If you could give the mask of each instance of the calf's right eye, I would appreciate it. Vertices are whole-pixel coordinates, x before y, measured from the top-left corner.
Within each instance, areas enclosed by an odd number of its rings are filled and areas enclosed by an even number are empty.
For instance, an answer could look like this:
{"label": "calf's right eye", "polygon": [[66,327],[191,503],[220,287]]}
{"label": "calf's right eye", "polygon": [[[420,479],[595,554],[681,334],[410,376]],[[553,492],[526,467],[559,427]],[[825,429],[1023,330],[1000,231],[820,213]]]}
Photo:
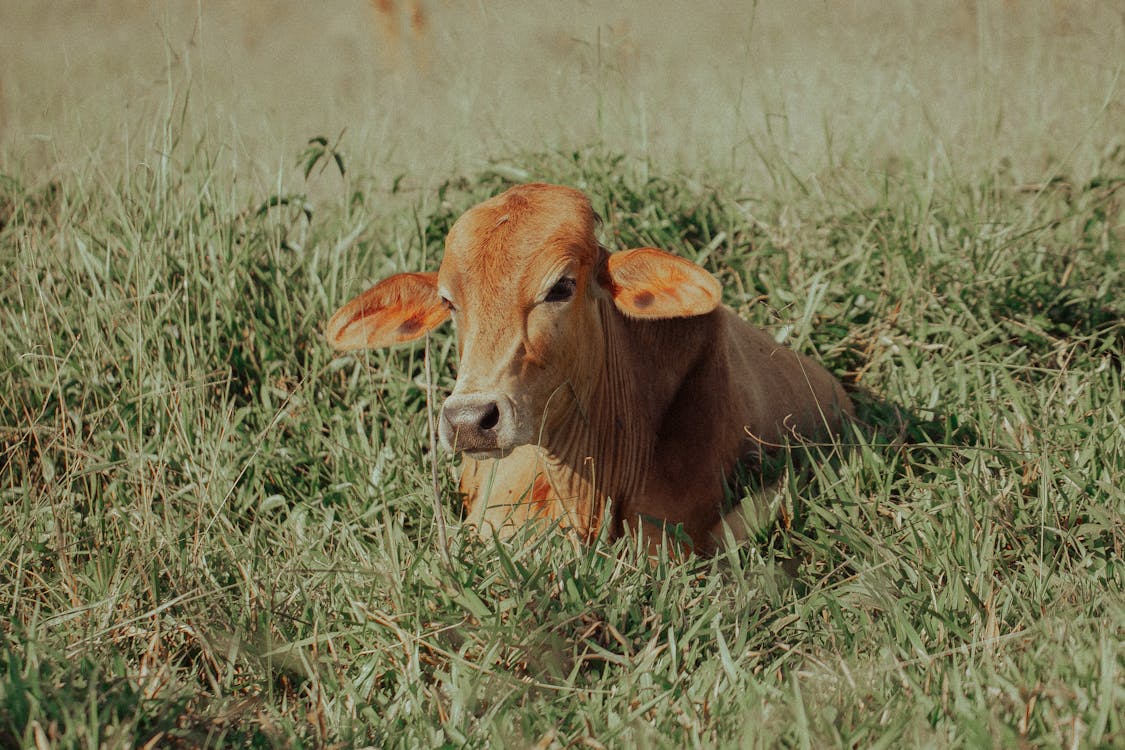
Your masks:
{"label": "calf's right eye", "polygon": [[546,302],[561,302],[570,299],[573,295],[576,288],[576,279],[569,277],[562,277],[549,290],[544,300]]}

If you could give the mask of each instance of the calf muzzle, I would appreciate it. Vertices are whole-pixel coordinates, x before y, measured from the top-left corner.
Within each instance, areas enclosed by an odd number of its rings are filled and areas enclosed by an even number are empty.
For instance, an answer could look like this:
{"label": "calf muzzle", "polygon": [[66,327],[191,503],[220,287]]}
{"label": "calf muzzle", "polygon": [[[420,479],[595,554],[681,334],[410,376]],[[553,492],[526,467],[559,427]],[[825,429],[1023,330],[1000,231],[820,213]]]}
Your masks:
{"label": "calf muzzle", "polygon": [[453,452],[465,452],[471,454],[505,452],[513,446],[506,444],[505,437],[511,430],[513,411],[509,400],[494,394],[454,394],[447,399],[442,410],[440,429],[440,438],[444,447]]}

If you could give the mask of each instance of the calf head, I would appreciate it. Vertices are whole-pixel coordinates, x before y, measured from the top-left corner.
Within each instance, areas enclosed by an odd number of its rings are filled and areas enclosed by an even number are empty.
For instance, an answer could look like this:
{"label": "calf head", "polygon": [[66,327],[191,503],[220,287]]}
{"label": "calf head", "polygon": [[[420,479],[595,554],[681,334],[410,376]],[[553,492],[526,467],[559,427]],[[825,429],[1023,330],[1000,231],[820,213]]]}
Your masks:
{"label": "calf head", "polygon": [[341,350],[384,347],[417,339],[452,316],[458,333],[459,373],[454,390],[442,407],[440,438],[445,447],[478,458],[501,458],[518,446],[542,441],[576,401],[581,404],[604,370],[607,314],[652,319],[694,316],[710,312],[720,303],[720,283],[703,269],[683,259],[649,247],[610,254],[595,239],[596,217],[586,196],[574,189],[541,184],[519,185],[469,210],[455,222],[447,237],[444,257],[438,273],[405,273],[386,278],[340,308],[327,323],[326,336],[332,346]]}

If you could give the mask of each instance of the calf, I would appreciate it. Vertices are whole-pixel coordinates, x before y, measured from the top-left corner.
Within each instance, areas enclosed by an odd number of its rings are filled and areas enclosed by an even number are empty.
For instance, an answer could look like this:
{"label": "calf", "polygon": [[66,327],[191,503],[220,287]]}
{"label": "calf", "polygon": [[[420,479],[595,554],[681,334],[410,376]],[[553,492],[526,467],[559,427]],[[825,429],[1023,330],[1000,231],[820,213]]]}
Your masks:
{"label": "calf", "polygon": [[439,273],[403,273],[383,280],[343,306],[327,323],[327,341],[342,351],[414,341],[452,316],[458,332],[459,376],[440,416],[440,439],[445,448],[464,455],[460,484],[471,524],[504,535],[531,521],[553,521],[590,538],[608,518],[612,538],[644,524],[648,538],[659,539],[661,528],[681,525],[697,551],[710,552],[722,527],[726,481],[739,461],[759,462],[763,453],[796,437],[813,438],[837,433],[853,405],[837,380],[819,364],[780,345],[720,304],[721,284],[703,268],[652,247],[609,253],[595,238],[596,217],[587,198],[576,190],[541,183],[515,187],[469,210],[451,227]]}

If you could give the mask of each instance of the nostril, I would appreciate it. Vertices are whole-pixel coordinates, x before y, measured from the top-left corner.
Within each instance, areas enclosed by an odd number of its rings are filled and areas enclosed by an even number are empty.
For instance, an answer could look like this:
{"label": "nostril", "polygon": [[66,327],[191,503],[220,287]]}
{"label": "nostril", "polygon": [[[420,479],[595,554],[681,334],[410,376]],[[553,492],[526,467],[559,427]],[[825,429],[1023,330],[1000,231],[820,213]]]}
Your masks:
{"label": "nostril", "polygon": [[500,418],[499,410],[496,403],[491,403],[488,407],[479,424],[480,429],[485,430],[490,430],[497,426]]}

